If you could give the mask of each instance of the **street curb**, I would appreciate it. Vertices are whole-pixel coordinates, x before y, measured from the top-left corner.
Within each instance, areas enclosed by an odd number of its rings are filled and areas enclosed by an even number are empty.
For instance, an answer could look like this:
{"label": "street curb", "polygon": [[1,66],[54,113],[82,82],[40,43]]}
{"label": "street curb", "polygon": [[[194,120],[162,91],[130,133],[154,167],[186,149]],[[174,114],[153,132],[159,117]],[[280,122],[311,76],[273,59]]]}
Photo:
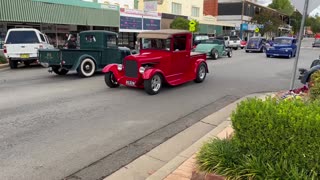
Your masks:
{"label": "street curb", "polygon": [[[273,95],[268,93],[266,94],[253,94],[246,96],[231,104],[230,104],[224,108],[217,112],[207,117],[200,121],[205,121],[209,122],[205,119],[214,119],[221,115],[218,114],[220,113],[227,114],[227,115],[226,119],[215,128],[197,141],[188,148],[182,152],[175,158],[170,161],[164,166],[147,178],[146,180],[160,180],[164,179],[175,170],[184,162],[189,159],[192,155],[196,153],[204,143],[209,141],[211,139],[216,137],[222,132],[231,127],[231,122],[229,117],[232,112],[232,111],[236,109],[238,103],[249,98],[258,97],[256,98],[264,99],[268,96],[269,96]],[[183,161],[180,160],[182,157]]]}
{"label": "street curb", "polygon": [[[273,95],[269,93],[260,93],[258,94],[252,94],[244,97],[228,105],[214,113],[204,118],[190,127],[179,133],[148,152],[104,179],[105,180],[116,180],[120,179],[133,180],[141,180],[145,179],[150,180],[158,180],[166,178],[171,173],[175,170],[184,162],[197,152],[200,147],[211,138],[216,136],[226,128],[231,127],[231,122],[229,117],[232,112],[236,108],[238,103],[248,98],[257,97],[263,99],[267,96]],[[203,128],[212,129],[200,137],[199,135],[199,131],[203,131]],[[195,140],[190,140],[194,133],[198,138]],[[178,146],[183,146],[187,141],[189,145],[182,149]]]}
{"label": "street curb", "polygon": [[6,64],[0,64],[0,69],[6,68],[10,66],[9,65],[8,63]]}

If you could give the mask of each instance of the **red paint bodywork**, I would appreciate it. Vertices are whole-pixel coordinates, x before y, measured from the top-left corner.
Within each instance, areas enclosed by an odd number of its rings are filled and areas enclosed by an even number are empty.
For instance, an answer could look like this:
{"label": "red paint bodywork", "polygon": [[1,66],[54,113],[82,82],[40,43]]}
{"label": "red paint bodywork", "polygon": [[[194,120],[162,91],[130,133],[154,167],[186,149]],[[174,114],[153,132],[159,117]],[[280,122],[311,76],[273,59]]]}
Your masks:
{"label": "red paint bodywork", "polygon": [[[112,72],[114,76],[118,83],[123,85],[132,87],[143,88],[144,80],[150,79],[155,73],[159,73],[162,75],[164,83],[174,86],[188,82],[196,79],[196,75],[198,66],[202,62],[206,64],[206,54],[191,52],[192,37],[192,33],[185,33],[177,35],[187,35],[187,41],[186,50],[180,51],[174,51],[146,49],[141,49],[139,54],[135,55],[130,55],[126,57],[123,61],[123,67],[122,71],[118,71],[118,64],[110,64],[104,67],[102,73]],[[132,61],[136,61],[137,65],[138,77],[134,78],[125,76],[126,69],[125,65],[128,60]],[[139,71],[139,67],[147,65],[146,69],[142,75]],[[128,85],[126,82],[129,81],[133,81],[135,85]],[[173,42],[172,37],[171,49],[173,49]]]}
{"label": "red paint bodywork", "polygon": [[247,41],[243,40],[241,40],[240,43],[242,47],[246,46],[247,45]]}

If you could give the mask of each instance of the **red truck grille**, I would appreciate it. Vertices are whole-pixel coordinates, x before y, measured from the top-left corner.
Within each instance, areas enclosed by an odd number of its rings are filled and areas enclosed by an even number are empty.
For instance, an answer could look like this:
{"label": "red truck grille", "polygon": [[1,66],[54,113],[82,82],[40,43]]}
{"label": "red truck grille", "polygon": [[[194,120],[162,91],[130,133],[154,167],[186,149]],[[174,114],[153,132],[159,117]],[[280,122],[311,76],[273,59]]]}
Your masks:
{"label": "red truck grille", "polygon": [[125,76],[135,78],[139,77],[138,76],[138,66],[136,61],[130,60],[125,60],[125,65],[124,63],[125,69]]}

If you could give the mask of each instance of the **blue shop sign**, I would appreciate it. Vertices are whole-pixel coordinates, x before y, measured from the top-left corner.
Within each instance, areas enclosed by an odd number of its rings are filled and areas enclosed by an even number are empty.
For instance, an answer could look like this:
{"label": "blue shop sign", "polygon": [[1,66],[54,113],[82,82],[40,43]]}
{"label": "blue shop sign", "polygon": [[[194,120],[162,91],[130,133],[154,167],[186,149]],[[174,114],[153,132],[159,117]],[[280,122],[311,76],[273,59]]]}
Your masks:
{"label": "blue shop sign", "polygon": [[142,27],[142,18],[134,17],[124,16],[120,16],[120,29],[136,30],[140,30],[144,29]]}
{"label": "blue shop sign", "polygon": [[241,25],[241,30],[243,31],[247,31],[248,29],[248,24],[244,23],[242,24]]}
{"label": "blue shop sign", "polygon": [[143,21],[143,30],[160,30],[161,25],[160,20],[161,19],[150,19],[144,18]]}

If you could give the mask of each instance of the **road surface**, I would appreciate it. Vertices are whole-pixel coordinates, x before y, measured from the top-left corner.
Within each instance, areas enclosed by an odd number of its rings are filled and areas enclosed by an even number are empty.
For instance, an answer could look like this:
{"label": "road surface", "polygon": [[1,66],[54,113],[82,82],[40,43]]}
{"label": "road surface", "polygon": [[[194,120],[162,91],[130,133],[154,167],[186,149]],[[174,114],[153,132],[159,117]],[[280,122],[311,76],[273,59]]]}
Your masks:
{"label": "road surface", "polygon": [[[217,101],[227,104],[231,100],[225,97],[239,98],[252,93],[284,90],[289,88],[293,63],[294,59],[278,58],[266,58],[264,54],[256,53],[246,53],[242,50],[237,50],[232,58],[222,58],[208,61],[210,73],[204,83],[198,84],[192,82],[176,87],[165,87],[158,95],[152,96],[147,95],[143,90],[124,87],[116,89],[110,89],[105,86],[103,74],[98,74],[91,78],[84,79],[80,78],[73,72],[66,76],[59,76],[48,73],[46,69],[40,67],[20,68],[15,70],[5,69],[0,71],[0,179],[5,180],[28,179],[62,179],[110,155],[116,154],[121,160],[110,161],[109,167],[102,176],[108,175],[115,170],[168,138],[164,136],[150,137],[149,143],[139,144],[140,150],[133,148],[128,152],[119,150],[146,136],[171,124],[172,126],[165,134],[174,134],[183,129],[175,128],[173,123],[178,119],[205,106]],[[311,48],[311,40],[304,40],[299,67],[309,67],[313,59],[319,56],[320,50]]]}

